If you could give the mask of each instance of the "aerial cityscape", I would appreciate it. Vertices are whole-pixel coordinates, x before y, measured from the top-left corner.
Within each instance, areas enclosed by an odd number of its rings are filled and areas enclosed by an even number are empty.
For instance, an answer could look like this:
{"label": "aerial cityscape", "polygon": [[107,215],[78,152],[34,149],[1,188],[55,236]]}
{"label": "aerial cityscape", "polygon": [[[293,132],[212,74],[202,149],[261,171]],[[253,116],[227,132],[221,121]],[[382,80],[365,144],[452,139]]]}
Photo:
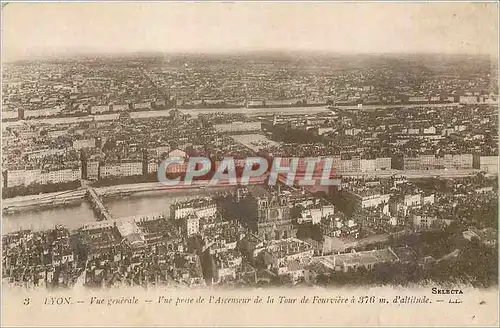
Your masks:
{"label": "aerial cityscape", "polygon": [[[57,287],[81,284],[86,286],[177,285],[257,285],[399,283],[419,282],[426,279],[462,281],[485,287],[495,282],[497,262],[498,146],[497,80],[488,58],[449,57],[439,61],[427,56],[376,56],[330,57],[268,53],[232,56],[174,55],[167,57],[154,54],[128,57],[16,62],[4,66],[2,116],[3,278],[16,285]],[[342,179],[338,187],[266,185],[268,171],[245,186],[208,185],[211,172],[196,179],[192,185],[167,187],[158,183],[157,170],[162,158],[185,157],[185,163],[167,166],[167,176],[184,177],[190,157],[205,156],[215,163],[230,155],[235,160],[237,171],[247,157],[290,158],[331,157],[335,174]]]}
{"label": "aerial cityscape", "polygon": [[[164,286],[177,287],[226,287],[407,285],[428,283],[463,284],[483,288],[498,284],[498,57],[483,54],[351,52],[307,51],[299,50],[239,51],[136,51],[83,53],[3,62],[1,119],[2,133],[2,283],[32,289],[111,288]],[[276,184],[272,182],[272,166],[242,183],[249,157],[287,166],[297,160],[297,171],[287,184],[287,172],[280,173]],[[231,157],[237,184],[213,178],[220,163]],[[180,157],[182,161],[165,167],[165,178],[191,182],[169,186],[158,181],[163,160]],[[328,176],[337,179],[337,184],[323,185],[317,172],[328,160],[332,167]],[[193,176],[192,158],[207,158],[212,169]],[[297,181],[308,173],[310,158],[318,158],[311,185],[302,185]]]}

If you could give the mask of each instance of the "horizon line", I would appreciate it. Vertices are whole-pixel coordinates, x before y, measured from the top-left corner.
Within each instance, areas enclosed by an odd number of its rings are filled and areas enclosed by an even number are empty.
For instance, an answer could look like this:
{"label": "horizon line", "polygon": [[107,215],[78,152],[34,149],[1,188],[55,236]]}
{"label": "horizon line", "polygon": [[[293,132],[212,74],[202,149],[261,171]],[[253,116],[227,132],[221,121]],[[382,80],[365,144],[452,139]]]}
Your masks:
{"label": "horizon line", "polygon": [[80,50],[70,51],[61,49],[51,53],[50,50],[42,51],[38,54],[25,55],[14,58],[5,59],[5,52],[3,58],[2,63],[11,63],[25,61],[54,60],[60,60],[75,59],[89,57],[116,57],[139,56],[163,56],[194,55],[208,56],[219,55],[256,55],[260,54],[265,55],[300,55],[323,56],[423,56],[427,56],[436,55],[448,57],[455,57],[459,56],[464,57],[489,57],[494,61],[498,61],[499,56],[498,51],[496,54],[484,52],[485,53],[461,52],[440,52],[436,51],[414,52],[390,52],[338,51],[315,49],[308,50],[302,49],[270,49],[240,50],[179,50],[175,51],[147,50],[113,51],[109,52],[98,50]]}

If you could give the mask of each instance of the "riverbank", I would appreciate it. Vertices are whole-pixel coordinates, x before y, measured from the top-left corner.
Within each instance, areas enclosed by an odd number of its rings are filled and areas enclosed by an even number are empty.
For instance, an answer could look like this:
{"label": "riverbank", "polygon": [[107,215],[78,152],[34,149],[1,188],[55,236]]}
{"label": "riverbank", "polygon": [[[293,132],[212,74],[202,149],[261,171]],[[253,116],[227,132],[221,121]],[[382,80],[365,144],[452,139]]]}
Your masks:
{"label": "riverbank", "polygon": [[[158,182],[118,185],[95,188],[98,195],[108,197],[106,196],[121,195],[127,195],[138,192],[155,191],[165,190],[166,191],[172,191],[195,190],[215,189],[227,187],[231,187],[228,181],[220,181],[216,184],[212,185],[209,180],[194,180],[188,185],[184,185],[182,181],[176,186],[167,186]],[[248,184],[259,184],[264,183],[266,177],[260,177],[256,178],[251,178]],[[239,183],[241,179],[237,179]]]}
{"label": "riverbank", "polygon": [[[225,113],[236,113],[245,114],[249,116],[254,116],[267,115],[275,113],[281,115],[312,114],[330,111],[326,106],[312,106],[310,107],[283,107],[261,108],[246,108],[242,107],[236,108],[217,108],[195,109],[178,109],[183,113],[195,117],[201,114],[220,112]],[[86,119],[92,119],[96,121],[103,121],[114,120],[119,117],[119,113],[107,113],[105,114],[91,115],[79,117],[69,116],[71,117],[59,117],[36,119],[27,120],[5,121],[2,122],[2,128],[4,129],[10,126],[14,126],[26,123],[31,124],[39,124],[41,123],[54,125],[59,124],[68,124],[81,122]],[[423,103],[421,104],[397,104],[375,105],[363,105],[361,108],[356,105],[339,105],[334,107],[339,109],[350,110],[372,110],[377,109],[426,107],[433,108],[456,106],[462,105],[458,103]],[[130,112],[130,117],[134,119],[160,117],[169,117],[171,108],[162,110],[157,110]]]}
{"label": "riverbank", "polygon": [[[195,180],[189,185],[183,185],[182,182],[177,186],[166,186],[158,182],[127,184],[110,186],[95,188],[97,194],[102,197],[119,196],[127,196],[138,192],[171,191],[177,191],[215,189],[230,186],[228,182],[224,183],[222,181],[215,185],[211,185],[209,180]],[[51,193],[16,197],[2,200],[2,211],[15,211],[23,208],[37,206],[52,206],[63,205],[83,199],[85,195],[86,189],[82,188],[75,190]],[[341,173],[343,177],[374,177],[387,178],[393,176],[404,176],[409,179],[421,179],[437,177],[448,178],[460,178],[474,175],[481,171],[474,169],[465,169],[463,170],[428,170],[408,171],[392,170],[372,172],[349,172]],[[264,183],[264,178],[255,178],[250,181],[250,184],[260,184]],[[495,175],[491,173],[488,175]]]}
{"label": "riverbank", "polygon": [[[2,233],[5,234],[25,229],[36,231],[51,229],[58,225],[62,225],[66,227],[70,230],[74,230],[79,228],[85,224],[94,222],[98,219],[89,202],[85,201],[83,193],[82,197],[78,197],[62,206],[39,205],[19,207],[17,211],[4,212],[2,218]],[[128,195],[111,192],[104,196],[100,196],[111,216],[114,219],[139,215],[143,215],[154,212],[159,212],[163,213],[168,217],[170,213],[170,205],[176,202],[180,202],[197,197],[211,197],[221,192],[228,192],[235,186],[223,186],[221,187],[198,189],[165,189],[134,192]],[[30,200],[32,204],[38,200]]]}
{"label": "riverbank", "polygon": [[26,209],[37,207],[51,207],[62,206],[81,201],[85,197],[86,189],[79,189],[75,190],[57,192],[34,195],[21,196],[5,199],[2,200],[2,213],[11,213]]}
{"label": "riverbank", "polygon": [[[127,196],[139,193],[162,191],[176,193],[186,191],[191,191],[218,190],[230,187],[233,187],[227,183],[222,183],[215,185],[210,185],[210,181],[193,181],[191,185],[166,186],[158,182],[148,183],[142,183],[119,185],[94,188],[97,194],[101,197],[112,197]],[[16,197],[2,200],[2,211],[8,213],[17,212],[24,209],[29,209],[35,207],[52,207],[66,205],[72,203],[76,203],[84,199],[86,191],[85,187],[77,190]],[[264,179],[258,179],[251,182],[253,184],[263,183]]]}
{"label": "riverbank", "polygon": [[[305,113],[316,113],[330,111],[324,106],[318,107],[301,107],[279,108],[224,108],[202,109],[179,109],[182,113],[196,118],[199,114],[220,112],[227,113],[236,113],[247,114],[250,116],[277,113],[281,115],[291,115]],[[106,121],[118,119],[120,113],[107,113],[105,114],[91,115],[80,117],[57,117],[36,119],[9,121],[2,122],[2,128],[4,129],[10,126],[20,125],[25,123],[30,124],[41,124],[41,123],[53,125],[62,124],[72,124],[80,122],[86,119],[91,119],[97,121]],[[168,110],[158,110],[131,112],[129,114],[132,119],[162,117],[166,117],[170,116],[170,109]]]}

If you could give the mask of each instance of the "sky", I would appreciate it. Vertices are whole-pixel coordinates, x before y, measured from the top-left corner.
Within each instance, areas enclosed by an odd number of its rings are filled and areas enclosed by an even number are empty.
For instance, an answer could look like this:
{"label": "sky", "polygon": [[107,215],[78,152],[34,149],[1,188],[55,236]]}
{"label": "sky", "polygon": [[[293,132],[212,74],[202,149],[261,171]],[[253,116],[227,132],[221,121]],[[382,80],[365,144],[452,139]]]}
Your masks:
{"label": "sky", "polygon": [[267,2],[233,3],[209,2],[170,3],[166,2],[146,3],[88,3],[9,3],[2,11],[2,56],[5,61],[48,55],[69,55],[79,53],[102,53],[106,54],[155,51],[164,52],[234,52],[269,50],[292,51],[316,51],[340,53],[451,53],[486,54],[498,57],[498,3],[389,3],[362,3],[304,2],[273,3]]}

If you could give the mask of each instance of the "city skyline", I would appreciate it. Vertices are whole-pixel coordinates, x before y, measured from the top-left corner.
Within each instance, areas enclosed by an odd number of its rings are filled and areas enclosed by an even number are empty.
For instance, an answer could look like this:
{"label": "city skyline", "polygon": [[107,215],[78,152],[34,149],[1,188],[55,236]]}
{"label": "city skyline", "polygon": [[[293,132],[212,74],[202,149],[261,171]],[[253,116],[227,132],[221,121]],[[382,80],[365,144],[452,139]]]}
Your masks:
{"label": "city skyline", "polygon": [[430,6],[423,3],[400,4],[378,3],[333,3],[329,2],[305,3],[264,3],[260,2],[242,3],[192,3],[147,3],[143,4],[125,3],[74,3],[70,4],[52,3],[38,4],[12,3],[3,10],[3,39],[2,52],[4,61],[9,61],[37,57],[68,56],[86,54],[119,54],[139,52],[190,53],[228,53],[254,51],[345,53],[384,53],[388,54],[407,53],[429,53],[486,55],[498,57],[498,5],[493,3],[437,3]]}

